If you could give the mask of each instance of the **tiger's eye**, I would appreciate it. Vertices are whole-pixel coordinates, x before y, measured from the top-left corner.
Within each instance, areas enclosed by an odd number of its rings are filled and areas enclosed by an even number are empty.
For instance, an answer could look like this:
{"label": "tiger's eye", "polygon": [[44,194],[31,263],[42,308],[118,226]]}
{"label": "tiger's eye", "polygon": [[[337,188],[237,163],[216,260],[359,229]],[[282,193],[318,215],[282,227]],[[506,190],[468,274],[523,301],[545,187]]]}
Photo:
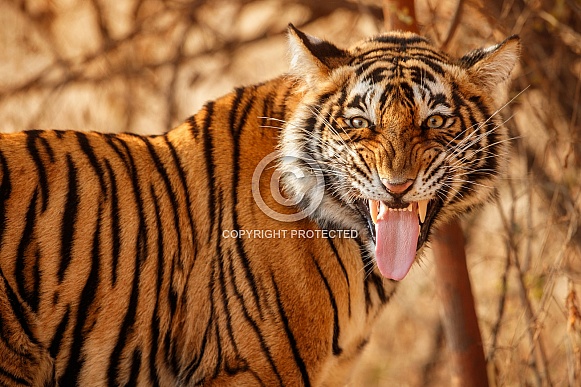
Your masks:
{"label": "tiger's eye", "polygon": [[445,120],[443,116],[439,115],[431,115],[426,121],[426,126],[430,128],[439,128],[443,126],[445,122]]}
{"label": "tiger's eye", "polygon": [[350,119],[346,119],[346,123],[352,128],[359,129],[363,128],[367,128],[370,126],[370,122],[366,119],[362,117],[358,116]]}

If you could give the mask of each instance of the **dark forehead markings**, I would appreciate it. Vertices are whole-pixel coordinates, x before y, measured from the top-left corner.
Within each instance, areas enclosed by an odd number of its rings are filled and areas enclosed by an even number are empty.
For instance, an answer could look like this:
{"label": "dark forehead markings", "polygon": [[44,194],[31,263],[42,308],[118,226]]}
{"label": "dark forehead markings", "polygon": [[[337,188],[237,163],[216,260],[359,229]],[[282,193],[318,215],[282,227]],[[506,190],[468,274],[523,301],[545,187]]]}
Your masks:
{"label": "dark forehead markings", "polygon": [[[368,41],[352,49],[353,58],[350,63],[359,79],[363,78],[374,84],[382,84],[384,90],[379,102],[383,107],[391,97],[400,102],[404,106],[411,109],[415,106],[413,86],[417,85],[422,87],[422,91],[428,94],[430,107],[441,105],[450,106],[444,93],[432,92],[426,83],[438,83],[436,74],[445,78],[446,74],[445,67],[453,64],[448,55],[432,47],[427,39],[419,36],[383,35]],[[349,106],[361,106],[362,98],[354,97],[350,102]]]}
{"label": "dark forehead markings", "polygon": [[360,66],[356,68],[355,72],[358,77],[365,73],[364,78],[365,79],[377,84],[381,82],[386,78],[388,78],[392,74],[393,66],[387,67],[378,64],[377,67],[367,66]]}
{"label": "dark forehead markings", "polygon": [[378,42],[394,44],[404,46],[409,44],[426,43],[430,43],[427,39],[419,35],[405,36],[391,35],[385,34],[373,38],[373,39],[369,40],[373,42]]}
{"label": "dark forehead markings", "polygon": [[450,107],[450,106],[445,95],[441,93],[436,93],[438,94],[433,94],[430,99],[429,106],[430,108],[434,108],[436,106],[440,105],[448,107]]}
{"label": "dark forehead markings", "polygon": [[[368,60],[358,63],[351,63],[355,70],[356,76],[361,76],[375,83],[381,82],[387,78],[393,77],[393,75],[402,76],[405,72],[409,73],[413,81],[420,84],[422,79],[435,82],[434,72],[444,77],[446,73],[442,66],[443,62],[431,60],[420,57],[416,58],[410,57],[393,57],[390,61],[388,57],[380,60]],[[410,60],[415,60],[414,64],[405,64]]]}
{"label": "dark forehead markings", "polygon": [[363,110],[365,110],[365,104],[363,100],[363,95],[357,94],[356,94],[348,104],[347,106],[353,108],[359,108]]}
{"label": "dark forehead markings", "polygon": [[[385,106],[390,98],[392,102],[398,101],[406,108],[412,110],[416,107],[414,87],[417,83],[411,83],[406,80],[402,80],[398,82],[383,84],[383,92],[378,102],[379,106]],[[426,85],[424,85],[419,90],[423,97],[428,97],[428,106],[431,108],[438,106],[450,107],[450,104],[445,94],[440,92],[435,92]],[[348,107],[366,109],[365,99],[369,96],[366,93],[362,94],[356,94],[351,97],[347,106]]]}
{"label": "dark forehead markings", "polygon": [[404,81],[399,84],[399,87],[401,91],[400,96],[400,100],[403,104],[405,106],[410,109],[412,109],[415,107],[414,98],[414,94],[413,89],[409,84],[409,83]]}
{"label": "dark forehead markings", "polygon": [[359,62],[371,60],[383,60],[388,61],[396,57],[418,59],[423,58],[443,62],[450,62],[449,58],[446,54],[425,46],[405,46],[369,45],[363,45],[358,47],[353,50],[353,57],[352,61],[356,63]]}
{"label": "dark forehead markings", "polygon": [[432,73],[427,71],[424,69],[416,67],[414,67],[410,69],[410,76],[413,82],[421,85],[425,83],[426,81],[434,83],[436,82],[436,80]]}

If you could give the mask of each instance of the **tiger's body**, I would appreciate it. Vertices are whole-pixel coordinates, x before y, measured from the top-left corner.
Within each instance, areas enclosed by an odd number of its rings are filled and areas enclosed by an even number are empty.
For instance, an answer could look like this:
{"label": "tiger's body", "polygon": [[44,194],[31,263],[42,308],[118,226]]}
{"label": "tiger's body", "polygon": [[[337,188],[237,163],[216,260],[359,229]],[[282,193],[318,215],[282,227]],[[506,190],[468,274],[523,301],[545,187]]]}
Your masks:
{"label": "tiger's body", "polygon": [[[161,386],[338,385],[348,383],[354,364],[368,340],[375,319],[395,290],[399,267],[378,268],[374,259],[380,238],[369,225],[372,217],[356,204],[358,197],[392,204],[396,208],[432,197],[424,225],[419,223],[418,250],[426,240],[432,224],[482,202],[492,190],[451,181],[438,185],[441,174],[433,167],[463,141],[472,143],[445,168],[449,174],[459,170],[466,152],[477,152],[470,158],[487,166],[470,165],[462,176],[479,184],[491,184],[499,172],[506,134],[497,120],[488,82],[470,82],[470,69],[483,63],[498,72],[501,61],[505,69],[495,80],[508,77],[518,50],[514,40],[456,63],[415,35],[393,34],[365,42],[348,52],[290,29],[294,60],[292,73],[259,85],[245,87],[208,104],[183,124],[162,136],[86,133],[67,131],[30,131],[0,136],[0,385],[157,385]],[[282,154],[279,164],[286,196],[301,198],[293,208],[278,202],[268,188],[276,169],[266,168],[258,181],[253,173],[262,160],[276,150]],[[324,195],[310,216],[287,222],[275,219],[257,205],[251,186],[258,184],[265,204],[278,214],[292,214],[313,202],[317,172],[325,178]],[[432,133],[416,124],[414,115],[446,105],[437,112],[455,119],[447,128]],[[375,126],[328,128],[340,124],[344,105]],[[350,237],[298,237],[293,231],[317,231],[351,229]],[[239,230],[271,231],[271,237],[240,236]],[[369,175],[367,179],[339,170],[348,164]],[[514,58],[489,58],[512,47]],[[417,179],[402,192],[401,176]],[[316,159],[320,169],[313,171],[308,164]],[[400,76],[384,76],[376,67]],[[333,172],[333,160],[338,160],[339,169]],[[418,205],[409,206],[417,218]],[[397,82],[398,92],[386,84]],[[484,147],[487,157],[476,154]],[[381,127],[393,133],[380,134]]]}

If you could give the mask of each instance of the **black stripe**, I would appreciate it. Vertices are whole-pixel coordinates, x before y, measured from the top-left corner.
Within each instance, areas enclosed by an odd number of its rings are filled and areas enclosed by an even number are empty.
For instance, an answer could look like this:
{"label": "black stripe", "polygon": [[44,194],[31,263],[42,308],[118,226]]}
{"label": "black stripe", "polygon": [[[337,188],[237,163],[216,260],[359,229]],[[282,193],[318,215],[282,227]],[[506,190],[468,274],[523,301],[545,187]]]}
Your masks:
{"label": "black stripe", "polygon": [[338,342],[340,333],[340,329],[338,313],[338,309],[336,300],[330,285],[327,279],[318,263],[312,255],[312,259],[323,282],[327,291],[333,312],[334,321],[333,326],[332,351],[334,356],[339,356],[343,351]]}
{"label": "black stripe", "polygon": [[220,336],[220,330],[219,325],[217,319],[214,319],[214,325],[213,323],[215,333],[215,337],[216,347],[217,350],[213,357],[214,363],[214,369],[212,373],[209,377],[209,380],[213,380],[218,376],[220,368],[223,362],[222,347],[222,342]]}
{"label": "black stripe", "polygon": [[273,88],[262,100],[263,104],[262,107],[260,127],[264,136],[264,129],[268,132],[271,128],[263,128],[266,126],[275,126],[280,127],[281,123],[277,121],[272,120],[271,118],[284,118],[282,117],[275,117],[274,112],[277,90]]}
{"label": "black stripe", "polygon": [[189,383],[195,372],[199,367],[201,363],[203,355],[204,356],[208,338],[209,338],[209,332],[210,328],[214,325],[212,324],[213,318],[213,314],[212,312],[207,322],[205,331],[202,337],[202,341],[200,349],[192,361],[188,366],[184,368],[185,379],[186,383],[193,385],[200,385],[199,380],[192,383]]}
{"label": "black stripe", "polygon": [[127,146],[124,141],[117,137],[112,134],[103,134],[105,141],[113,150],[122,161],[125,166],[130,173],[134,173],[134,165],[128,156],[126,152],[120,148],[120,146],[127,151]]}
{"label": "black stripe", "polygon": [[[192,213],[191,194],[187,183],[186,176],[186,172],[183,166],[174,146],[167,137],[165,137],[166,143],[170,151],[174,165],[178,175],[182,189],[184,193],[186,204],[187,213],[188,221],[190,228],[192,240],[196,242],[196,231]],[[192,255],[195,263],[197,253],[197,244],[193,242],[193,250]]]}
{"label": "black stripe", "polygon": [[[45,137],[39,136],[38,139],[44,147],[47,154],[51,163],[54,163],[55,159],[54,156],[54,152],[50,145],[50,142]],[[42,130],[38,132],[40,133],[38,134],[47,133],[51,133]]]}
{"label": "black stripe", "polygon": [[77,190],[77,170],[73,162],[70,154],[67,154],[67,159],[68,177],[67,175],[68,187],[66,201],[62,219],[61,232],[61,258],[58,273],[57,273],[59,284],[63,281],[65,272],[71,262],[74,237],[75,226],[79,201]]}
{"label": "black stripe", "polygon": [[381,304],[383,305],[389,301],[389,295],[386,293],[385,288],[383,283],[384,279],[378,274],[374,272],[368,276],[367,280],[371,282],[375,287]]}
{"label": "black stripe", "polygon": [[141,366],[141,359],[142,355],[140,349],[136,348],[133,353],[132,360],[130,375],[129,379],[127,383],[128,386],[137,386],[138,379],[139,373]]}
{"label": "black stripe", "polygon": [[193,137],[197,140],[200,134],[200,130],[197,124],[195,115],[191,116],[185,121],[190,125],[190,131]]}
{"label": "black stripe", "polygon": [[[436,165],[436,167],[432,169],[434,164],[438,158],[436,155],[435,157],[433,157],[425,168],[424,171],[426,174],[424,178],[425,181],[428,181],[432,179],[434,175],[438,172],[440,168],[438,168],[441,164],[441,163]],[[431,168],[432,170],[430,171]]]}
{"label": "black stripe", "polygon": [[92,147],[89,142],[86,134],[82,132],[75,132],[78,141],[82,151],[84,152],[88,159],[93,169],[97,175],[101,189],[101,191],[107,200],[107,195],[108,191],[104,179],[104,173],[102,168],[94,152]]}
{"label": "black stripe", "polygon": [[67,365],[63,374],[59,379],[59,384],[63,386],[72,386],[78,384],[79,375],[84,365],[85,359],[82,351],[87,337],[91,329],[86,326],[86,322],[97,307],[93,306],[99,285],[100,279],[100,269],[101,253],[100,249],[101,239],[101,223],[103,214],[101,208],[99,208],[96,228],[94,232],[91,253],[91,262],[90,271],[80,296],[77,312],[76,321],[72,335],[73,342],[72,342]]}
{"label": "black stripe", "polygon": [[109,367],[107,373],[108,385],[116,385],[119,371],[119,366],[122,353],[129,336],[133,331],[133,327],[137,310],[137,304],[139,293],[139,285],[141,277],[141,264],[147,256],[148,247],[147,244],[147,226],[143,209],[144,204],[134,160],[128,146],[125,142],[120,141],[120,145],[124,147],[126,156],[130,171],[132,171],[131,178],[139,217],[138,230],[135,240],[136,255],[134,261],[133,280],[129,302],[115,346],[110,355],[109,362]]}
{"label": "black stripe", "polygon": [[29,153],[32,158],[37,170],[38,176],[38,183],[40,187],[42,199],[42,211],[44,212],[46,209],[48,204],[49,188],[46,170],[38,149],[36,145],[36,140],[40,138],[41,131],[34,130],[24,132],[27,136],[26,146]]}
{"label": "black stripe", "polygon": [[[278,106],[273,107],[273,112],[275,116],[278,115],[281,119],[285,120],[287,119],[286,115],[289,110],[288,105],[288,101],[290,97],[294,95],[294,88],[292,87],[288,87],[287,85],[287,89],[286,89],[283,97],[283,101],[281,104],[277,104]],[[274,109],[277,107],[281,109],[278,112],[278,114]]]}
{"label": "black stripe", "polygon": [[414,47],[407,50],[407,53],[399,47],[387,47],[383,48],[376,48],[359,53],[351,60],[351,66],[360,65],[364,65],[369,67],[377,64],[381,66],[386,67],[392,64],[394,60],[405,62],[413,59],[413,60],[425,62],[426,61],[434,61],[442,63],[449,63],[449,58],[444,54],[433,51],[431,48],[423,47]]}
{"label": "black stripe", "polygon": [[12,187],[10,179],[10,171],[4,154],[0,151],[0,163],[2,166],[2,180],[0,184],[0,245],[1,247],[5,229],[7,217],[6,216],[6,203],[10,197],[12,191]]}
{"label": "black stripe", "polygon": [[350,101],[347,105],[347,107],[358,108],[364,111],[366,110],[366,104],[364,103],[363,96],[358,94],[356,94]]}
{"label": "black stripe", "polygon": [[299,368],[304,386],[310,386],[310,382],[308,372],[305,364],[299,352],[296,340],[293,334],[289,324],[288,318],[285,311],[280,297],[280,293],[274,277],[272,274],[271,278],[273,286],[275,293],[276,301],[280,318],[284,328],[286,336],[289,342],[294,359],[298,368]]}
{"label": "black stripe", "polygon": [[[375,272],[371,271],[365,278],[364,289],[365,295],[366,307],[367,313],[372,305],[372,301],[370,295],[369,284],[373,285],[375,288],[381,304],[385,304],[389,300],[389,296],[386,292],[383,283],[383,278]],[[370,268],[372,271],[375,266],[375,263],[372,256],[365,246],[360,238],[357,238],[356,241],[358,243],[360,252],[361,258],[363,262],[364,268]]]}
{"label": "black stripe", "polygon": [[408,108],[409,108],[412,112],[415,107],[414,95],[413,88],[408,82],[400,82],[399,86],[401,90],[402,94],[398,97],[400,97],[399,100],[401,102]]}
{"label": "black stripe", "polygon": [[[240,167],[240,139],[242,131],[245,126],[247,117],[254,103],[254,96],[252,96],[242,108],[240,116],[237,121],[234,121],[237,115],[231,112],[229,124],[232,131],[233,140],[232,151],[232,163],[231,197],[232,203],[231,207],[232,221],[233,223],[232,228],[235,230],[241,230],[238,220],[238,190]],[[247,284],[251,291],[252,296],[261,319],[263,318],[263,309],[261,306],[260,299],[257,288],[257,281],[250,266],[250,261],[246,253],[243,238],[237,237],[235,240],[236,253],[242,263]],[[238,89],[234,107],[233,111],[238,111],[241,103],[242,94],[244,90]]]}
{"label": "black stripe", "polygon": [[17,296],[9,285],[9,284],[2,270],[0,268],[0,277],[6,290],[6,295],[8,299],[13,313],[22,329],[22,331],[27,337],[30,342],[35,345],[39,344],[33,333],[28,326],[28,320],[26,312],[23,307],[18,300]]}
{"label": "black stripe", "polygon": [[[107,374],[109,385],[117,385],[117,381],[119,373],[119,366],[121,362],[122,353],[130,334],[133,332],[133,327],[137,310],[139,291],[139,284],[141,276],[141,267],[140,262],[143,258],[141,257],[142,253],[142,248],[139,248],[140,251],[135,258],[134,265],[134,275],[130,297],[126,312],[118,337],[118,339],[110,355],[109,362],[109,366]],[[148,242],[140,235],[138,244],[144,244]]]}
{"label": "black stripe", "polygon": [[[182,243],[180,221],[179,204],[168,174],[163,162],[159,156],[150,140],[144,137],[139,137],[145,144],[148,150],[156,168],[164,183],[168,195],[171,202],[171,207],[173,214],[173,221],[177,239],[177,252],[178,262],[181,268],[183,264]],[[189,207],[187,212],[189,213]]]}
{"label": "black stripe", "polygon": [[[179,357],[177,353],[177,346],[171,335],[171,330],[166,330],[163,340],[163,345],[166,363],[169,363],[174,374],[179,374],[182,368],[180,368]],[[171,316],[170,323],[172,317]]]}
{"label": "black stripe", "polygon": [[383,87],[383,93],[380,97],[378,104],[381,108],[387,105],[388,98],[393,97],[394,97],[394,95],[395,85],[391,84],[385,84]]}
{"label": "black stripe", "polygon": [[34,313],[38,312],[40,301],[40,289],[41,275],[40,268],[41,254],[39,248],[37,248],[34,254],[34,262],[32,270],[32,279],[33,281],[29,304],[30,304]]}
{"label": "black stripe", "polygon": [[120,211],[116,177],[110,164],[109,160],[105,160],[105,165],[109,177],[110,185],[111,211],[110,215],[111,223],[111,252],[112,258],[111,271],[112,285],[115,286],[117,282],[118,267],[120,255],[121,242],[120,231],[121,233],[120,218]]}
{"label": "black stripe", "polygon": [[427,39],[417,35],[413,35],[409,37],[403,36],[390,35],[384,34],[386,35],[381,35],[373,38],[372,41],[377,42],[391,44],[396,45],[403,50],[407,49],[407,46],[420,43],[430,43]]}
{"label": "black stripe", "polygon": [[[204,337],[204,342],[209,335],[208,331],[211,326],[216,336],[215,341],[215,346],[216,350],[211,359],[214,364],[214,369],[212,375],[208,378],[213,379],[217,376],[222,360],[222,344],[219,333],[219,322],[216,316],[221,315],[216,309],[215,300],[220,297],[216,295],[219,288],[224,289],[224,277],[222,272],[223,264],[223,253],[221,243],[222,238],[216,236],[215,240],[216,258],[213,262],[211,275],[209,285],[210,316]],[[189,372],[190,378],[200,365],[205,352],[201,350],[195,363],[195,367],[190,368]],[[217,212],[217,224],[220,229],[223,219],[223,214],[221,210]],[[202,372],[202,379],[196,380],[196,384],[202,384],[206,382],[206,376],[208,372]],[[217,194],[219,202],[223,202],[223,196],[220,189]],[[224,308],[227,320],[231,318],[228,312],[228,308]],[[220,284],[216,285],[216,271],[218,271],[218,280]],[[205,351],[205,342],[203,346]]]}
{"label": "black stripe", "polygon": [[57,327],[54,335],[51,341],[49,348],[49,352],[52,358],[56,360],[61,349],[61,344],[68,324],[70,312],[70,307],[71,306],[67,305],[67,309],[63,317]]}
{"label": "black stripe", "polygon": [[436,79],[432,73],[420,67],[415,66],[410,69],[410,77],[412,80],[412,82],[418,85],[426,87],[425,86],[425,81],[436,83]]}
{"label": "black stripe", "polygon": [[446,76],[446,72],[441,65],[432,60],[430,60],[427,58],[422,58],[422,63],[426,65],[433,71],[437,73],[442,76]]}
{"label": "black stripe", "polygon": [[[214,303],[215,283],[215,275],[217,262],[213,260],[212,270],[209,279],[209,297],[208,301],[210,304],[209,308],[210,312],[199,350],[190,363],[184,368],[185,380],[187,384],[196,385],[202,385],[205,377],[205,373],[202,373],[202,378],[194,381],[195,382],[190,382],[191,379],[200,366],[206,350],[206,346],[210,337],[210,329],[215,328],[216,321],[215,320],[215,307]],[[216,344],[219,349],[220,343],[218,341]]]}
{"label": "black stripe", "polygon": [[149,357],[149,371],[153,386],[159,386],[160,382],[156,360],[159,347],[159,342],[161,341],[159,309],[160,299],[162,296],[161,292],[165,270],[164,261],[164,237],[162,229],[162,223],[160,215],[160,209],[153,185],[150,189],[150,193],[154,207],[155,221],[155,228],[157,231],[156,243],[157,241],[157,262],[156,283],[155,285],[157,297],[152,317],[151,326],[151,347]]}
{"label": "black stripe", "polygon": [[234,94],[235,94],[234,99],[231,104],[229,108],[230,113],[229,116],[229,127],[231,130],[234,137],[239,133],[235,128],[235,123],[241,120],[236,121],[236,115],[240,106],[245,89],[240,87],[235,89]]}
{"label": "black stripe", "polygon": [[[172,319],[175,314],[176,314],[177,306],[178,295],[176,290],[174,286],[176,284],[172,281],[169,286],[168,300],[170,307],[170,315]],[[170,275],[170,278],[174,279],[175,273],[175,265],[172,260]]]}
{"label": "black stripe", "polygon": [[[226,324],[226,333],[233,347],[236,365],[231,365],[225,360],[224,369],[230,376],[240,372],[248,371],[248,364],[246,360],[241,358],[240,352],[234,336],[234,330],[232,326],[232,317],[231,313],[233,297],[229,297],[227,287],[227,283],[226,268],[224,262],[225,258],[231,261],[232,257],[228,252],[230,252],[227,246],[224,250],[222,244],[226,239],[218,237],[216,240],[216,263],[218,266],[218,280],[220,287],[221,299],[224,312],[219,314],[225,316]],[[221,230],[223,227],[223,214],[220,210],[218,214],[218,223]],[[251,371],[260,384],[263,384],[258,375]],[[223,199],[221,190],[218,194],[221,202]],[[246,310],[246,307],[242,302],[241,307]],[[237,286],[233,281],[231,286]],[[212,297],[212,307],[214,305]],[[212,294],[215,292],[212,288]]]}
{"label": "black stripe", "polygon": [[232,260],[228,260],[229,266],[229,278],[231,286],[234,290],[234,294],[242,306],[242,310],[245,318],[250,324],[256,335],[262,349],[278,380],[280,385],[283,385],[281,374],[277,368],[269,348],[266,343],[265,338],[257,324],[250,314],[248,310],[244,305],[242,293],[237,287],[235,283],[235,278],[236,276],[233,268],[233,264]]}
{"label": "black stripe", "polygon": [[347,285],[348,303],[348,312],[349,318],[351,315],[351,300],[350,296],[351,294],[349,277],[343,261],[337,250],[335,245],[332,239],[330,238],[326,238],[331,248],[336,259],[339,264]]}
{"label": "black stripe", "polygon": [[432,94],[430,99],[429,106],[430,108],[434,108],[436,106],[442,106],[449,107],[449,104],[447,103],[447,99],[444,93],[436,93],[436,94]]}
{"label": "black stripe", "polygon": [[215,211],[214,206],[220,206],[223,204],[216,201],[215,188],[215,175],[213,157],[213,143],[211,131],[211,127],[214,103],[209,101],[205,106],[206,114],[203,127],[205,164],[208,183],[208,188],[207,192],[208,198],[207,202],[208,216],[210,224],[210,231],[208,234],[208,242],[210,242],[213,236],[213,231],[215,227]]}
{"label": "black stripe", "polygon": [[[392,70],[394,69],[389,69],[382,66],[378,66],[368,73],[370,74],[365,74],[365,78],[367,79],[371,79],[372,83],[378,84],[384,81],[384,79],[391,77],[393,73]],[[372,68],[371,65],[370,68]]]}
{"label": "black stripe", "polygon": [[[320,130],[326,129],[325,121],[326,117],[324,116],[331,116],[333,109],[333,104],[337,107],[334,118],[339,116],[343,116],[344,110],[344,105],[346,100],[348,96],[346,90],[343,89],[337,96],[337,101],[334,103],[330,100],[331,104],[327,104],[325,109],[320,108],[316,118],[319,120],[319,124]],[[323,107],[322,101],[319,106]]]}
{"label": "black stripe", "polygon": [[36,217],[38,191],[34,191],[25,216],[25,226],[18,246],[14,272],[17,288],[20,295],[36,313],[38,309],[38,289],[36,296],[30,288],[37,288],[34,284],[30,284],[27,277],[33,274],[33,282],[35,276],[37,279],[39,274],[27,273],[27,265],[32,270],[38,273],[39,268],[28,262],[26,258],[31,256],[31,251],[27,252],[27,248],[33,240],[33,235]]}
{"label": "black stripe", "polygon": [[360,238],[357,238],[356,241],[358,243],[359,249],[364,271],[365,271],[364,292],[366,308],[366,312],[369,312],[369,309],[372,305],[371,298],[369,290],[369,282],[367,279],[367,270],[374,271],[375,263],[369,252]]}
{"label": "black stripe", "polygon": [[13,385],[17,384],[28,386],[30,386],[33,384],[28,380],[20,377],[14,374],[9,371],[2,368],[0,368],[0,377],[3,377],[11,381],[10,386],[15,386]]}
{"label": "black stripe", "polygon": [[200,137],[200,127],[199,127],[197,122],[196,121],[196,116],[190,116],[192,117],[188,118],[186,122],[191,125],[190,126],[190,132],[195,141],[196,140]]}
{"label": "black stripe", "polygon": [[[222,242],[228,241],[224,238],[218,237],[216,240],[216,259],[215,263],[217,266],[219,288],[221,295],[221,299],[224,312],[221,314],[226,323],[226,331],[234,349],[235,354],[239,357],[239,353],[234,336],[234,330],[232,326],[231,304],[230,306],[231,297],[228,296],[225,271],[226,271],[224,261],[226,259],[231,259],[231,257],[226,257],[226,253],[222,248]],[[221,229],[222,227],[223,215],[221,211],[218,214],[218,223]],[[220,191],[220,198],[222,201],[222,196]],[[241,306],[245,309],[245,304]]]}

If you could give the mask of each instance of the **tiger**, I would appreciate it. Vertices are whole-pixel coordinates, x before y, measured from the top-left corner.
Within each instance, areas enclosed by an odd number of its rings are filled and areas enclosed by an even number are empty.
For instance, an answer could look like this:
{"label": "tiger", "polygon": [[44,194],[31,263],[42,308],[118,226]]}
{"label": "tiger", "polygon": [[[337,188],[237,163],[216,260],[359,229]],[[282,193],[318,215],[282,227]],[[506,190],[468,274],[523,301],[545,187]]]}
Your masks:
{"label": "tiger", "polygon": [[519,37],[512,36],[498,44],[452,58],[424,37],[408,32],[395,31],[379,34],[345,49],[301,31],[291,24],[288,28],[290,68],[287,73],[263,83],[242,87],[208,103],[177,127],[160,135],[115,134],[66,130],[30,130],[0,135],[0,385],[11,386],[229,386],[336,386],[349,384],[376,320],[404,278],[426,250],[433,228],[480,205],[493,196],[504,169],[510,139],[499,113],[520,51]]}

